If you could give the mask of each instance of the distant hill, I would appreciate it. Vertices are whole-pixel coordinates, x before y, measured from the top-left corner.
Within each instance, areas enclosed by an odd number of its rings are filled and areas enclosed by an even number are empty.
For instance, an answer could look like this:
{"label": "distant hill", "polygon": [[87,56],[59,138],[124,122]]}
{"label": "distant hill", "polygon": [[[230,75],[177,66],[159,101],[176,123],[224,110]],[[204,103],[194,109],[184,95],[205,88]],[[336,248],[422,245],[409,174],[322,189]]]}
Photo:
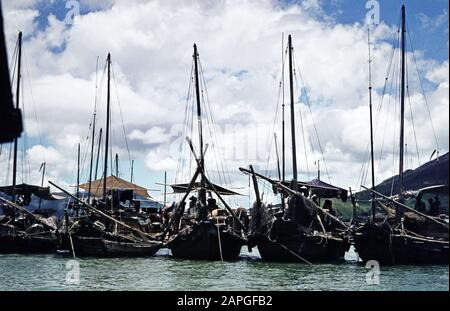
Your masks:
{"label": "distant hill", "polygon": [[[447,153],[434,160],[428,162],[413,170],[409,170],[405,171],[403,176],[404,180],[404,190],[417,190],[429,186],[439,184],[449,184],[449,153]],[[398,194],[399,190],[398,175],[396,175],[387,179],[375,186],[375,190],[386,195],[391,195],[392,179],[394,179],[393,195]],[[365,190],[357,193],[356,195],[359,200],[367,200],[371,197],[370,191]]]}

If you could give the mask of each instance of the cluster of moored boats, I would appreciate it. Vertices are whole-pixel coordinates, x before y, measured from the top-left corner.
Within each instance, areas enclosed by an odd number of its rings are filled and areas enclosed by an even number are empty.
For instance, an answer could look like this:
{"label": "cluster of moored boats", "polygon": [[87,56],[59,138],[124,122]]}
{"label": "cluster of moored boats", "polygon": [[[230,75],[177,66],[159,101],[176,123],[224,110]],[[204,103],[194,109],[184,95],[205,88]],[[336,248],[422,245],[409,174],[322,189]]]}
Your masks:
{"label": "cluster of moored boats", "polygon": [[[143,211],[135,197],[136,189],[111,186],[107,181],[111,176],[96,181],[89,180],[89,190],[94,182],[101,186],[103,191],[90,193],[87,199],[72,194],[59,185],[50,181],[51,185],[66,195],[68,202],[63,216],[57,219],[39,210],[31,211],[26,207],[32,195],[42,200],[52,199],[49,188],[24,184],[17,185],[15,177],[11,186],[1,187],[0,203],[2,210],[0,217],[0,253],[53,253],[97,257],[134,256],[152,256],[162,248],[170,248],[172,256],[179,258],[206,260],[238,260],[243,246],[247,246],[250,250],[256,247],[263,261],[295,261],[310,264],[316,262],[341,262],[352,244],[362,261],[376,260],[384,264],[448,264],[448,221],[437,215],[431,215],[406,205],[401,190],[396,198],[387,197],[371,188],[372,198],[372,217],[354,218],[349,222],[345,222],[335,212],[331,204],[332,200],[339,199],[345,201],[349,198],[356,208],[355,196],[345,190],[317,180],[313,182],[302,182],[298,180],[296,158],[292,53],[293,49],[291,35],[288,40],[290,90],[291,128],[293,145],[292,152],[292,179],[288,180],[282,175],[277,180],[256,172],[252,166],[239,169],[252,179],[256,201],[250,210],[230,207],[224,197],[235,193],[210,181],[206,172],[205,149],[203,141],[201,97],[197,46],[194,45],[192,82],[195,88],[196,113],[199,137],[197,147],[190,138],[187,142],[196,162],[196,169],[189,182],[172,186],[182,196],[180,200],[159,210]],[[279,201],[273,204],[265,204],[260,196],[259,182],[269,183]],[[111,55],[107,55],[108,80],[105,150],[108,150],[109,138],[110,73]],[[105,152],[103,177],[108,173],[108,152]],[[439,188],[443,195],[448,194],[448,185]],[[17,106],[19,101],[20,74],[18,74]],[[404,32],[404,6],[402,12],[403,20],[402,41]],[[400,184],[403,172],[400,164]],[[19,39],[19,50],[21,45],[21,33]],[[17,137],[14,142],[17,147]]]}

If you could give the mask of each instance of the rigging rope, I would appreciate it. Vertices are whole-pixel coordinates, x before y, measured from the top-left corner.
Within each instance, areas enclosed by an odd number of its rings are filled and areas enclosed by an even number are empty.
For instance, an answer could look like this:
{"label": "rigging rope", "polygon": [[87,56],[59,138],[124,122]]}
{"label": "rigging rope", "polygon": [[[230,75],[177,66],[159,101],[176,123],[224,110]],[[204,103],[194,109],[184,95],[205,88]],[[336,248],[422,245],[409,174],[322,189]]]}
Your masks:
{"label": "rigging rope", "polygon": [[[379,124],[381,121],[382,114],[381,113],[383,106],[384,99],[386,94],[388,83],[396,49],[398,48],[400,35],[400,29],[399,27],[400,23],[401,15],[399,15],[397,26],[397,31],[393,35],[391,47],[391,51],[389,59],[388,66],[385,76],[382,92],[377,108],[376,113],[377,111],[374,129],[374,139],[375,139],[379,128]],[[370,141],[368,141],[365,150],[360,172],[358,175],[359,185],[365,184],[365,180],[366,180],[370,162]],[[385,143],[383,139],[382,144]],[[380,157],[381,160],[381,154]]]}
{"label": "rigging rope", "polygon": [[325,170],[329,182],[331,185],[331,180],[326,161],[325,156],[325,154],[323,150],[321,141],[320,139],[318,130],[315,122],[310,103],[309,98],[302,74],[299,67],[298,63],[296,63],[301,83],[303,86],[304,94],[307,106],[309,110],[311,119],[318,144],[319,149],[322,156],[322,158]]}
{"label": "rigging rope", "polygon": [[123,119],[123,115],[120,102],[119,95],[116,78],[115,76],[114,69],[113,65],[111,63],[111,69],[114,83],[116,92],[116,97],[119,109],[122,127],[126,147],[129,160],[130,168],[131,171],[131,167],[132,159],[130,151],[127,137],[126,133],[125,126]]}
{"label": "rigging rope", "polygon": [[[305,137],[305,129],[302,112],[302,107],[301,101],[297,101],[299,116],[301,128],[303,146],[305,157],[306,169],[308,180],[308,181],[311,180],[310,177],[309,165],[308,156],[307,145]],[[299,90],[297,77],[295,68],[294,66],[294,71],[293,73],[295,78],[296,90]],[[299,99],[299,96],[295,97]],[[301,99],[301,95],[300,93],[300,97]]]}
{"label": "rigging rope", "polygon": [[411,99],[409,91],[409,87],[408,68],[408,62],[406,62],[406,89],[409,107],[410,109],[410,115],[412,126],[414,137],[415,144],[418,162],[418,163],[420,167],[420,158],[418,145],[416,131],[415,127],[413,114],[412,107]]}
{"label": "rigging rope", "polygon": [[418,78],[422,94],[422,97],[423,95],[427,110],[431,125],[432,130],[436,145],[438,152],[440,148],[439,144],[435,130],[432,119],[431,113],[426,95],[423,85],[423,84],[419,71],[417,61],[415,55],[409,30],[409,26],[406,27],[406,28],[409,39],[409,40],[411,51],[415,65],[416,70],[418,75]]}

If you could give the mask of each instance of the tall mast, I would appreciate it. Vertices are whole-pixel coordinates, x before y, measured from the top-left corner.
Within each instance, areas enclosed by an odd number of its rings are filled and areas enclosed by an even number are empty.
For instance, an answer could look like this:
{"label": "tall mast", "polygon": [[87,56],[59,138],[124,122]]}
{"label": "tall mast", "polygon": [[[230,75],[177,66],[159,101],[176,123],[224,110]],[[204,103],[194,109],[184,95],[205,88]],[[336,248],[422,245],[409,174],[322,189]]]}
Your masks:
{"label": "tall mast", "polygon": [[[284,82],[284,33],[282,33],[282,86],[282,137],[282,181],[285,181],[285,103]],[[282,195],[283,197],[284,199],[284,195]]]}
{"label": "tall mast", "polygon": [[95,175],[94,180],[97,180],[98,167],[99,161],[100,152],[102,136],[102,128],[100,128],[99,135],[98,146],[96,162]]}
{"label": "tall mast", "polygon": [[320,180],[320,159],[318,159],[317,162],[318,169],[317,174],[317,179]]}
{"label": "tall mast", "polygon": [[[18,62],[17,66],[18,66],[17,74],[16,97],[16,109],[20,108],[19,107],[20,99],[20,91],[21,73],[21,69],[22,47],[22,32],[19,32],[18,37]],[[16,200],[16,189],[15,191],[17,172],[17,156],[18,140],[16,137],[14,140],[13,167],[13,178],[12,182],[13,190],[13,201],[15,204]]]}
{"label": "tall mast", "polygon": [[290,103],[291,121],[291,125],[292,147],[292,153],[293,175],[293,180],[296,181],[297,179],[297,168],[296,149],[295,126],[295,121],[294,98],[293,75],[293,60],[292,49],[293,51],[292,43],[292,39],[290,34],[288,37],[289,60],[289,74],[290,96]]}
{"label": "tall mast", "polygon": [[[40,169],[38,170],[41,171],[42,169],[41,182],[41,186],[42,188],[44,184],[45,172],[46,166],[46,162],[43,162],[41,165]],[[41,203],[42,199],[40,197],[39,199],[39,206],[38,208],[40,211],[41,207]]]}
{"label": "tall mast", "polygon": [[[369,69],[369,88],[368,86],[369,94],[369,99],[370,121],[370,136],[371,158],[371,173],[372,189],[375,190],[375,182],[374,159],[374,150],[373,127],[373,121],[372,102],[372,98],[371,65],[371,56],[370,33],[370,27],[368,27],[368,53],[369,59],[368,63]],[[372,214],[372,219],[375,220],[375,194],[376,193],[372,192],[372,200],[371,204]]]}
{"label": "tall mast", "polygon": [[134,167],[134,158],[131,162],[131,171],[130,182],[133,183],[133,179]]}
{"label": "tall mast", "polygon": [[[284,69],[284,52],[285,54],[284,45],[284,33],[282,33],[282,77],[281,81],[282,93],[282,142],[281,146],[282,150],[282,172],[281,181],[284,182],[285,180],[285,126],[285,100]],[[283,191],[281,194],[281,200],[282,208],[284,208],[285,197]]]}
{"label": "tall mast", "polygon": [[79,198],[80,196],[80,144],[78,144],[77,159],[77,180],[76,197]]}
{"label": "tall mast", "polygon": [[116,173],[116,177],[120,176],[119,175],[118,160],[119,162],[118,155],[116,152],[115,157],[115,163]]}
{"label": "tall mast", "polygon": [[167,171],[165,171],[164,174],[164,207],[166,206],[167,202]]}
{"label": "tall mast", "polygon": [[200,164],[201,176],[201,181],[200,201],[205,204],[206,200],[205,183],[204,176],[204,161],[203,146],[202,123],[201,111],[200,90],[198,70],[198,55],[197,46],[198,45],[194,44],[194,52],[193,56],[194,60],[195,78],[196,103],[197,105],[197,118],[198,122],[199,142]]}
{"label": "tall mast", "polygon": [[92,128],[92,140],[91,145],[90,166],[89,180],[88,191],[88,196],[87,200],[88,204],[90,202],[91,188],[92,181],[93,161],[94,157],[95,129],[96,116],[97,96],[97,92],[98,84],[97,86],[98,80],[98,63],[99,57],[97,57],[96,68],[96,76],[95,95],[95,99],[94,110]]}
{"label": "tall mast", "polygon": [[[400,201],[404,200],[403,199],[403,173],[404,151],[404,106],[405,94],[405,40],[406,26],[405,11],[405,7],[403,4],[401,9],[402,19],[401,42],[401,97],[400,126],[399,159],[399,191]],[[403,211],[399,208],[400,215],[398,215],[399,219],[403,216]]]}
{"label": "tall mast", "polygon": [[107,61],[108,72],[107,79],[107,101],[106,120],[106,124],[105,145],[105,149],[104,170],[103,191],[103,199],[105,203],[106,201],[106,188],[107,183],[106,182],[108,166],[108,161],[109,137],[110,115],[110,86],[111,60],[111,56],[108,52]]}
{"label": "tall mast", "polygon": [[279,180],[281,180],[282,176],[280,165],[279,153],[278,151],[277,136],[275,132],[274,135],[274,141],[276,154],[277,166],[278,176]]}

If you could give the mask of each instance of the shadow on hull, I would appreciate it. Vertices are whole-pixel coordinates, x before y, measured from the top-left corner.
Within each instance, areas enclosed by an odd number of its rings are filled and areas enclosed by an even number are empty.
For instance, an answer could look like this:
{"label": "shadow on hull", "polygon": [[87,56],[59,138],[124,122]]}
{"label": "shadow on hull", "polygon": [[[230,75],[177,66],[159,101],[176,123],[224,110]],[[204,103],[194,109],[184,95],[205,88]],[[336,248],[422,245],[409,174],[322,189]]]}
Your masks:
{"label": "shadow on hull", "polygon": [[174,257],[178,258],[198,260],[206,260],[217,261],[224,260],[229,261],[238,260],[242,246],[246,243],[245,239],[228,230],[224,230],[224,227],[217,227],[212,221],[203,221],[203,222],[196,224],[181,231],[167,243]]}
{"label": "shadow on hull", "polygon": [[33,236],[27,235],[10,235],[0,236],[0,253],[32,254],[43,254],[52,253],[56,251],[58,244],[59,240],[55,234],[50,233],[48,234],[42,234]]}
{"label": "shadow on hull", "polygon": [[[104,237],[90,237],[72,236],[73,249],[76,256],[97,257],[138,257],[153,256],[162,247],[162,243],[158,242],[130,242],[118,241],[102,238]],[[72,247],[69,240],[64,243],[67,246],[62,249],[68,252],[72,252]]]}
{"label": "shadow on hull", "polygon": [[441,240],[430,238],[424,238],[406,234],[398,233],[391,233],[389,225],[385,223],[379,224],[367,223],[354,233],[353,237],[356,251],[363,262],[371,260],[375,260],[383,265],[406,264],[443,264],[448,265],[449,261],[448,241]]}
{"label": "shadow on hull", "polygon": [[280,239],[276,241],[272,241],[266,236],[262,235],[258,235],[249,240],[257,246],[262,259],[267,261],[284,262],[343,262],[345,258],[345,252],[349,250],[350,244],[348,240],[326,237],[322,235],[310,236],[292,236],[287,239]]}

